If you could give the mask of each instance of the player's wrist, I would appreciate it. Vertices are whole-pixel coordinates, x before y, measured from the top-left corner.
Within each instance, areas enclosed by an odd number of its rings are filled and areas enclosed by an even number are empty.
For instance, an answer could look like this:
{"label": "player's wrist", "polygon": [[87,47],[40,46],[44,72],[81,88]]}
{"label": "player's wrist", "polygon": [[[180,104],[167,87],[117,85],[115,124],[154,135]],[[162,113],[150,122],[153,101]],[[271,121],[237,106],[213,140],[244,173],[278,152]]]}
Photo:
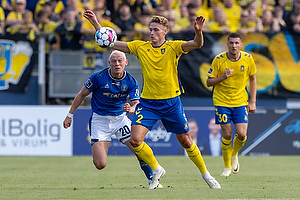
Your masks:
{"label": "player's wrist", "polygon": [[69,113],[68,112],[67,117],[68,117],[72,119],[73,118],[73,114]]}

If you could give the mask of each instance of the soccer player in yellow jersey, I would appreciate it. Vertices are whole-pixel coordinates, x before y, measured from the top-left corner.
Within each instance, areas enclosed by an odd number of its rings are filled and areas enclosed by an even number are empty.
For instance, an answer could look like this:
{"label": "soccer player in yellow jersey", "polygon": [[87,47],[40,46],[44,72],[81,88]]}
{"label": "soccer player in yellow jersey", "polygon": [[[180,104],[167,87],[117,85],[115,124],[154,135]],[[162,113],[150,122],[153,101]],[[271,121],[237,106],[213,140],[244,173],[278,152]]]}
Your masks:
{"label": "soccer player in yellow jersey", "polygon": [[[253,58],[251,54],[240,50],[242,46],[241,35],[237,33],[229,33],[227,40],[228,51],[220,54],[215,57],[213,61],[210,69],[208,72],[207,85],[208,87],[213,86],[213,101],[215,108],[215,116],[216,124],[220,124],[222,129],[222,141],[221,145],[223,158],[225,167],[221,176],[229,176],[231,172],[236,173],[239,171],[238,153],[246,141],[248,124],[248,112],[254,113],[256,109],[256,92],[257,88],[256,81],[256,66]],[[235,126],[235,130],[236,134],[233,141],[233,145],[231,144],[232,136],[232,129],[231,120]],[[248,104],[248,93],[246,89],[248,80],[249,78],[250,94],[250,100]]]}
{"label": "soccer player in yellow jersey", "polygon": [[[162,121],[168,132],[172,132],[176,134],[177,139],[187,152],[189,157],[197,167],[201,173],[203,178],[210,188],[221,188],[220,184],[212,177],[208,171],[198,148],[191,138],[189,132],[189,128],[179,96],[183,91],[179,78],[177,68],[179,59],[182,54],[193,50],[199,48],[203,45],[203,39],[202,28],[205,22],[204,16],[197,17],[194,23],[195,35],[195,39],[188,41],[166,41],[165,37],[168,32],[169,26],[169,22],[165,17],[159,16],[152,16],[149,25],[150,41],[137,41],[125,42],[117,41],[112,48],[118,50],[136,55],[140,62],[143,75],[143,88],[139,104],[137,106],[132,121],[132,125],[130,142],[136,154],[152,168],[153,172],[153,179],[148,189],[156,189],[161,178],[165,175],[166,171],[158,162],[154,155],[152,150],[144,141],[146,134],[158,120]],[[102,28],[92,10],[86,10],[83,17],[87,18],[96,30]]]}

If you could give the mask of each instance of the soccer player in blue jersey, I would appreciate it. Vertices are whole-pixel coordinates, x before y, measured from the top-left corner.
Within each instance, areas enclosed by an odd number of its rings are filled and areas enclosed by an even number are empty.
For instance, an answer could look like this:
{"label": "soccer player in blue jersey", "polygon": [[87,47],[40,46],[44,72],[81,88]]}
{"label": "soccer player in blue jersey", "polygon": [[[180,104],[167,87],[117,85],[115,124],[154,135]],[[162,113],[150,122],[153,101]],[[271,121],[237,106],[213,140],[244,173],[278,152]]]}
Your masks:
{"label": "soccer player in blue jersey", "polygon": [[[91,106],[92,108],[92,114],[89,122],[89,126],[91,141],[93,161],[96,168],[100,170],[106,167],[107,161],[107,155],[111,140],[111,136],[115,135],[121,143],[125,144],[134,154],[135,152],[130,144],[131,120],[127,117],[126,112],[133,114],[136,106],[139,102],[139,88],[137,80],[130,74],[124,70],[128,62],[125,53],[115,50],[110,55],[108,63],[109,63],[110,67],[94,73],[85,82],[81,90],[76,96],[73,101],[70,110],[63,123],[64,128],[67,128],[71,126],[73,115],[84,99],[92,92]],[[144,172],[148,180],[149,185],[152,181],[153,173],[152,168],[138,157],[141,168]],[[131,101],[132,105],[127,102],[127,97]],[[159,188],[163,187],[159,184]]]}
{"label": "soccer player in blue jersey", "polygon": [[[241,35],[237,33],[230,33],[227,38],[227,43],[228,51],[220,54],[215,57],[208,72],[207,85],[208,87],[213,86],[213,101],[215,108],[215,116],[216,124],[220,124],[222,129],[222,139],[221,146],[225,169],[221,174],[221,176],[229,176],[231,172],[236,173],[239,171],[238,153],[244,144],[247,138],[248,118],[248,112],[254,113],[256,109],[256,93],[257,87],[255,74],[257,70],[254,60],[251,54],[240,50],[242,46]],[[234,123],[236,135],[235,135],[232,146],[232,128],[231,121]],[[249,104],[248,101],[248,93],[246,89],[248,80],[249,78],[250,97]]]}
{"label": "soccer player in blue jersey", "polygon": [[[143,88],[139,104],[137,104],[133,118],[130,142],[137,155],[150,166],[153,171],[153,179],[148,189],[155,189],[159,184],[160,179],[165,175],[166,171],[158,162],[154,155],[152,149],[143,141],[147,133],[159,119],[161,120],[168,132],[172,132],[176,134],[177,139],[187,152],[189,157],[197,167],[201,173],[203,178],[210,188],[221,188],[220,184],[211,176],[207,169],[202,156],[198,148],[191,138],[189,132],[189,127],[179,95],[184,92],[180,82],[177,68],[179,59],[182,54],[193,50],[199,48],[203,45],[203,38],[202,29],[206,19],[203,16],[197,17],[194,23],[195,35],[194,39],[189,41],[166,41],[165,37],[169,30],[169,22],[165,17],[159,16],[152,16],[149,25],[150,41],[135,41],[127,42],[117,41],[112,48],[127,53],[134,54],[139,60],[141,66],[143,77]],[[86,10],[83,15],[94,26],[95,30],[102,28],[94,14],[91,10]]]}

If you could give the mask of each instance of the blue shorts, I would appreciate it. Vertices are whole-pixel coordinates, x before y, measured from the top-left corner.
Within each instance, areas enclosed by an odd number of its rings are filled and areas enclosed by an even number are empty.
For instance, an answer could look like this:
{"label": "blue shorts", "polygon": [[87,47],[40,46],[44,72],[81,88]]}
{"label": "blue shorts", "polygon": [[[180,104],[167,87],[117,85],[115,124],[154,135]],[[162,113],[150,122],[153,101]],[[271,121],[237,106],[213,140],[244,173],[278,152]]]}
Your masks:
{"label": "blue shorts", "polygon": [[228,107],[216,106],[215,109],[215,120],[216,124],[226,124],[231,123],[231,120],[234,124],[239,123],[248,123],[248,117],[247,106],[233,107]]}
{"label": "blue shorts", "polygon": [[179,96],[170,99],[158,100],[140,99],[140,103],[136,107],[136,109],[132,121],[132,125],[142,125],[151,130],[155,123],[159,120],[161,120],[167,131],[177,134],[182,134],[188,132],[189,128],[187,120]]}

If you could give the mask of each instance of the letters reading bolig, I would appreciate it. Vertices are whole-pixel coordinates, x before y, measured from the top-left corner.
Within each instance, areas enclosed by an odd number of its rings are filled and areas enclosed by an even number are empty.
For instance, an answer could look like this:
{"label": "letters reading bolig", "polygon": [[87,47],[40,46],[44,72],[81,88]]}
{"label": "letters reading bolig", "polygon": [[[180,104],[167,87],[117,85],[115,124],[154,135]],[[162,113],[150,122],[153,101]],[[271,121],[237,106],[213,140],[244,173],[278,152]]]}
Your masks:
{"label": "letters reading bolig", "polygon": [[57,142],[60,140],[61,132],[60,125],[56,123],[48,124],[48,123],[47,119],[42,120],[40,119],[36,119],[38,120],[34,123],[23,123],[22,119],[13,118],[11,119],[3,119],[1,120],[0,129],[0,137],[5,138],[10,137],[14,137],[14,138],[23,136],[32,138],[33,137],[37,137],[41,138],[50,137],[51,142]]}

